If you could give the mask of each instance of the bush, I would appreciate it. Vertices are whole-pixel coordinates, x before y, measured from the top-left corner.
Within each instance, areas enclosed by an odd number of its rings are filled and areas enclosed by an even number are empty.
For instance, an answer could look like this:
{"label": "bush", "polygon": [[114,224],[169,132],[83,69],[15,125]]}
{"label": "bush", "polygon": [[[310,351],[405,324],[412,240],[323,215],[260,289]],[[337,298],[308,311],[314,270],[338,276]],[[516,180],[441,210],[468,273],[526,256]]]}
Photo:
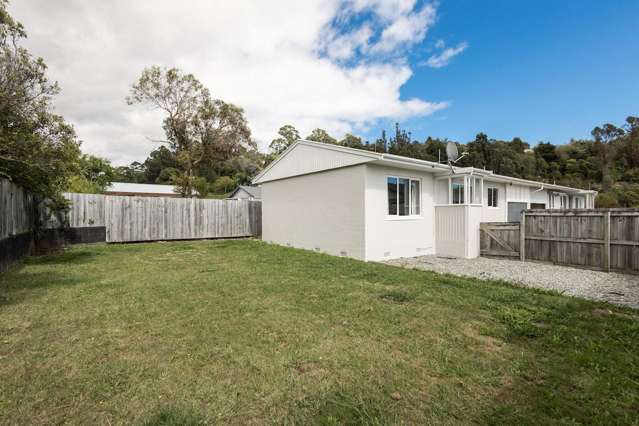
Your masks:
{"label": "bush", "polygon": [[613,193],[599,193],[596,198],[595,203],[596,208],[608,208],[619,207],[617,196]]}

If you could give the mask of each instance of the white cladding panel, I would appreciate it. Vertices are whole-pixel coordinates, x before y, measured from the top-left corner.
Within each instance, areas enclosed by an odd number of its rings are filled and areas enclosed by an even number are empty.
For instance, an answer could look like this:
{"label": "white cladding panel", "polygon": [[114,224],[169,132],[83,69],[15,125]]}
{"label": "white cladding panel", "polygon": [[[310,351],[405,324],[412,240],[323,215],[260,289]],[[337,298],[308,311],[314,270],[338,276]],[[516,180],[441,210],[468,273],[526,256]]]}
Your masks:
{"label": "white cladding panel", "polygon": [[342,255],[365,260],[364,243],[364,205],[365,165],[360,165],[270,182],[262,183],[262,237],[264,241],[300,248],[318,251],[338,256]]}
{"label": "white cladding panel", "polygon": [[294,148],[281,158],[262,176],[255,183],[259,184],[267,181],[312,173],[364,163],[372,160],[372,158],[362,155],[340,152],[329,149],[301,144],[297,144]]}
{"label": "white cladding panel", "polygon": [[543,204],[548,208],[548,191],[546,190],[537,191],[533,189],[532,188],[530,195],[530,203]]}
{"label": "white cladding panel", "polygon": [[449,179],[435,179],[434,187],[435,189],[435,204],[439,205],[448,204],[449,202],[448,198],[449,196]]}
{"label": "white cladding panel", "polygon": [[530,187],[521,185],[513,184],[506,184],[506,194],[507,192],[506,201],[509,202],[523,202],[530,203]]}
{"label": "white cladding panel", "polygon": [[[431,254],[435,254],[434,231],[434,180],[431,173],[367,164],[366,169],[366,260],[382,260]],[[387,176],[394,176],[418,179],[420,183],[421,200],[419,217],[397,217],[388,215]]]}
{"label": "white cladding panel", "polygon": [[[507,208],[505,184],[484,180],[483,200],[482,211],[482,222],[503,222],[507,221]],[[497,207],[488,207],[488,188],[497,188]]]}
{"label": "white cladding panel", "polygon": [[463,205],[446,205],[435,207],[436,254],[440,256],[449,256],[462,258],[466,257],[466,236],[467,226],[466,214],[467,206]]}

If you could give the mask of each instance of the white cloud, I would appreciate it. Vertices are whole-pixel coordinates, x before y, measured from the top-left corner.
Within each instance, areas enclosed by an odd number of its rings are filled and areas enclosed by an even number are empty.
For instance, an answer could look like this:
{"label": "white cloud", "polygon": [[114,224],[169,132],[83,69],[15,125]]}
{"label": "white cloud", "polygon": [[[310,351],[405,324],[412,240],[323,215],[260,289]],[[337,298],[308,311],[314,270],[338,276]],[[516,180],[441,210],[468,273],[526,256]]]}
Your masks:
{"label": "white cloud", "polygon": [[435,22],[436,14],[435,8],[430,4],[425,4],[420,11],[399,16],[388,26],[383,30],[379,42],[372,46],[372,52],[391,52],[402,45],[409,45],[421,42],[424,38],[430,26]]}
{"label": "white cloud", "polygon": [[[387,55],[422,41],[435,19],[435,9],[430,3],[416,9],[414,0],[383,1],[379,0],[238,1],[218,2],[195,0],[184,3],[167,0],[148,2],[121,0],[90,2],[82,0],[13,0],[9,11],[25,25],[29,35],[26,45],[35,54],[45,58],[51,78],[59,81],[63,91],[56,101],[57,111],[74,124],[85,151],[111,159],[118,164],[144,159],[156,145],[147,138],[162,139],[161,114],[138,106],[127,106],[124,100],[130,86],[147,65],[177,66],[196,75],[216,97],[243,106],[253,134],[264,149],[282,124],[294,124],[304,136],[316,127],[321,127],[336,135],[366,127],[378,119],[423,116],[446,107],[446,102],[432,102],[422,99],[400,99],[400,89],[413,73],[402,57]],[[370,16],[354,27],[340,24],[349,17],[370,11]]]}
{"label": "white cloud", "polygon": [[[441,68],[449,64],[450,60],[457,55],[463,52],[468,47],[468,43],[462,42],[455,47],[447,48],[441,52],[430,57],[424,62],[420,65],[428,66],[434,68]],[[440,40],[436,43],[436,47],[441,48],[445,47],[444,42]]]}

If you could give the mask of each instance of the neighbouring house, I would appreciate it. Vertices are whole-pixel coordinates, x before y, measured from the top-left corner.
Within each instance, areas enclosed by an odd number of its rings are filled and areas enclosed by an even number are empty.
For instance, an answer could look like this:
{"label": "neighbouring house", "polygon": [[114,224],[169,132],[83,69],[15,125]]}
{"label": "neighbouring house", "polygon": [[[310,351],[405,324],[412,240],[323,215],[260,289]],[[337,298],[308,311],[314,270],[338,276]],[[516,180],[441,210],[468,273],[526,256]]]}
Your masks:
{"label": "neighbouring house", "polygon": [[445,164],[309,141],[297,141],[253,180],[262,190],[262,239],[269,242],[370,261],[431,254],[469,258],[479,256],[479,227],[481,222],[518,221],[523,209],[593,208],[596,192],[498,175],[486,170],[456,167],[452,168]]}
{"label": "neighbouring house", "polygon": [[232,192],[228,197],[228,199],[240,199],[261,200],[261,188],[256,186],[245,186],[241,185]]}
{"label": "neighbouring house", "polygon": [[175,187],[171,185],[147,184],[116,182],[112,182],[105,191],[105,195],[135,196],[158,197],[179,197],[180,195],[175,191]]}

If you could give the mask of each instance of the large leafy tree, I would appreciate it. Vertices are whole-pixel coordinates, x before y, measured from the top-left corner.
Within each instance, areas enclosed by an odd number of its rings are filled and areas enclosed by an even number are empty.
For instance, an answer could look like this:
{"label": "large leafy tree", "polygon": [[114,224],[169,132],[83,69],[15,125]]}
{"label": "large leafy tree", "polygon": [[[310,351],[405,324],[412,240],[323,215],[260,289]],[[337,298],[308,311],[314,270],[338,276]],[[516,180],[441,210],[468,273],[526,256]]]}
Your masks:
{"label": "large leafy tree", "polygon": [[46,66],[43,59],[34,57],[19,43],[27,36],[24,27],[9,15],[6,0],[0,0],[0,176],[8,178],[17,183],[36,196],[63,204],[60,192],[67,189],[70,178],[79,172],[80,144],[72,127],[60,116],[52,113],[52,100],[60,90],[57,83],[49,81],[46,75]]}
{"label": "large leafy tree", "polygon": [[256,148],[242,109],[232,104],[211,97],[210,92],[191,74],[187,74],[175,68],[165,69],[154,66],[145,69],[136,83],[132,86],[130,94],[126,99],[129,104],[145,104],[161,110],[165,113],[163,125],[169,147],[174,154],[179,166],[179,173],[174,176],[174,183],[183,196],[193,196],[196,192],[196,186],[202,187],[201,177],[197,172],[200,167],[207,163],[222,162]]}
{"label": "large leafy tree", "polygon": [[273,155],[278,155],[280,154],[295,142],[300,139],[300,134],[294,126],[288,124],[281,127],[278,131],[279,137],[273,139],[269,147],[270,150]]}

